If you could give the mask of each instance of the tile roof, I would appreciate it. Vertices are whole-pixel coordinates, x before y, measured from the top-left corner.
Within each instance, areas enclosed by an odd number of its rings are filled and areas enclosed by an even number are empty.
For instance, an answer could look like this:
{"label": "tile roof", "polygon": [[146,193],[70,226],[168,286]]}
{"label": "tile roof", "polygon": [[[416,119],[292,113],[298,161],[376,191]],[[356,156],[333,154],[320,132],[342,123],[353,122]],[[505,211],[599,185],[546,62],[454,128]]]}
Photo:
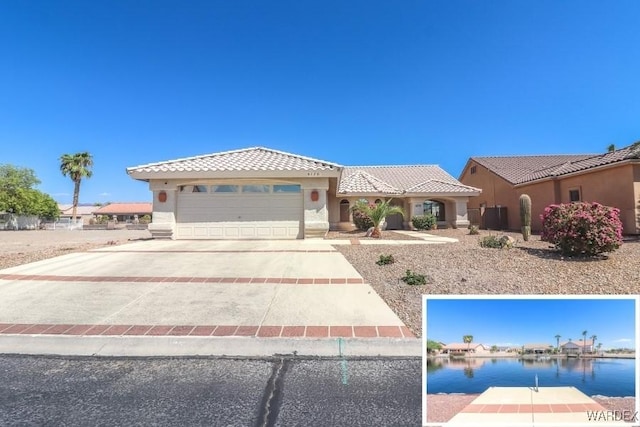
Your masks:
{"label": "tile roof", "polygon": [[134,214],[151,214],[153,210],[151,202],[141,202],[139,203],[111,203],[96,210],[93,214],[102,215]]}
{"label": "tile roof", "polygon": [[463,343],[452,343],[446,345],[445,348],[451,350],[455,350],[462,349],[467,350],[467,348],[472,349],[479,347],[487,348],[484,344],[478,343],[469,343],[471,344]]}
{"label": "tile roof", "polygon": [[542,348],[547,349],[545,348],[550,348],[554,347],[553,345],[545,343],[529,343],[522,346],[526,349],[537,349]]}
{"label": "tile roof", "polygon": [[126,169],[128,173],[143,172],[176,172],[231,171],[271,171],[286,170],[311,171],[334,170],[342,166],[320,160],[261,147],[249,148],[210,154],[142,165]]}
{"label": "tile roof", "polygon": [[[94,211],[98,209],[100,206],[88,205],[77,205],[76,215],[92,215]],[[63,215],[72,215],[73,208],[73,204],[57,204],[62,216]]]}
{"label": "tile roof", "polygon": [[475,188],[463,185],[437,165],[412,165],[408,166],[366,166],[344,167],[338,189],[338,194],[357,193],[377,193],[388,194],[421,193],[475,193],[481,191]]}
{"label": "tile roof", "polygon": [[600,154],[530,156],[479,157],[471,157],[474,161],[490,170],[513,184],[520,184],[540,179],[549,178],[581,171],[630,159],[640,159],[640,144],[636,144],[611,152]]}
{"label": "tile roof", "polygon": [[403,192],[363,170],[356,170],[351,173],[345,174],[344,172],[341,180],[340,181],[338,193],[375,193],[396,194],[400,194]]}
{"label": "tile roof", "polygon": [[[570,341],[573,344],[575,344],[581,347],[585,346],[589,346],[593,345],[593,341],[589,339],[587,341],[586,339],[586,344],[582,341],[584,340],[578,340]],[[569,343],[569,341],[566,341],[560,343],[560,346],[563,346]]]}

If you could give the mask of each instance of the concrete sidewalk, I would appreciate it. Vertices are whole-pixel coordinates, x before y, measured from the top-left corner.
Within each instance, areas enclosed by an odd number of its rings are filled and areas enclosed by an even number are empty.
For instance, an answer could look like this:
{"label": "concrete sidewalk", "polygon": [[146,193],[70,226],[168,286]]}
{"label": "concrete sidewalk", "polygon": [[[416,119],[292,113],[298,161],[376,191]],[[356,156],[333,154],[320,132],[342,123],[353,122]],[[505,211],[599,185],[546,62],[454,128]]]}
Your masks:
{"label": "concrete sidewalk", "polygon": [[479,396],[470,404],[448,422],[446,426],[469,426],[520,425],[524,426],[553,425],[629,425],[623,422],[610,421],[606,419],[606,409],[589,397],[574,387],[541,387],[537,390],[532,387],[491,387]]}
{"label": "concrete sidewalk", "polygon": [[[370,286],[328,241],[161,241],[149,240],[66,255],[0,271],[0,352],[10,353],[19,348],[21,352],[44,346],[36,351],[60,354],[72,348],[81,353],[97,354],[106,348],[138,348],[130,339],[144,337],[145,346],[156,346],[157,353],[170,355],[190,348],[196,353],[236,355],[249,352],[253,355],[271,355],[276,350],[287,353],[295,351],[313,354],[310,342],[323,354],[337,352],[336,342],[348,340],[367,343],[353,347],[363,349],[363,355],[375,355],[374,341],[381,345],[380,352],[385,352],[384,346],[396,347],[399,355],[421,355],[420,343]],[[250,350],[240,339],[261,343],[257,349]],[[265,354],[255,354],[262,345]],[[271,339],[268,347],[262,343]]]}

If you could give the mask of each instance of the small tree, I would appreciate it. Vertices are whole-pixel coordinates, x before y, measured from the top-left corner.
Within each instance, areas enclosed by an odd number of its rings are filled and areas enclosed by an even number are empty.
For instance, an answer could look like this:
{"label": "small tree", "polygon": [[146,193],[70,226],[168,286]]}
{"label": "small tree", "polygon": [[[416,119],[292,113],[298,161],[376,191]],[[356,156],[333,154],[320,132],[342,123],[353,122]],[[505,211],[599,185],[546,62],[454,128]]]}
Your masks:
{"label": "small tree", "polygon": [[622,223],[619,217],[619,209],[605,206],[598,203],[579,202],[569,204],[551,205],[545,208],[544,212],[541,216],[542,224],[541,240],[554,244],[556,248],[566,255],[596,255],[606,252],[612,252],[619,248],[622,243]]}
{"label": "small tree", "polygon": [[429,340],[428,338],[427,343],[427,353],[434,353],[441,349],[442,347],[439,343],[433,340]]}
{"label": "small tree", "polygon": [[463,342],[466,343],[467,343],[467,354],[469,353],[470,345],[470,344],[473,340],[473,335],[464,335],[463,338]]}
{"label": "small tree", "polygon": [[365,200],[360,200],[355,203],[352,210],[361,212],[367,215],[372,221],[374,230],[370,237],[381,238],[381,231],[380,226],[381,224],[387,216],[396,214],[405,215],[404,210],[399,206],[390,205],[391,200],[389,199],[374,204],[370,204]]}

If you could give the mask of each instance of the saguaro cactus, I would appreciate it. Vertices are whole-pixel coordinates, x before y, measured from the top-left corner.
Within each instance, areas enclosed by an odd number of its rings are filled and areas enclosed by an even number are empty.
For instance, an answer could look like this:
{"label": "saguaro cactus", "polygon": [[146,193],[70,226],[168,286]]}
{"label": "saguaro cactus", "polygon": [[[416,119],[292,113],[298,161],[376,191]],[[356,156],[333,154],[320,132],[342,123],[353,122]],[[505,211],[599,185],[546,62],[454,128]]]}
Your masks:
{"label": "saguaro cactus", "polygon": [[531,199],[527,194],[522,194],[519,199],[520,205],[520,210],[521,230],[524,241],[528,241],[531,234]]}

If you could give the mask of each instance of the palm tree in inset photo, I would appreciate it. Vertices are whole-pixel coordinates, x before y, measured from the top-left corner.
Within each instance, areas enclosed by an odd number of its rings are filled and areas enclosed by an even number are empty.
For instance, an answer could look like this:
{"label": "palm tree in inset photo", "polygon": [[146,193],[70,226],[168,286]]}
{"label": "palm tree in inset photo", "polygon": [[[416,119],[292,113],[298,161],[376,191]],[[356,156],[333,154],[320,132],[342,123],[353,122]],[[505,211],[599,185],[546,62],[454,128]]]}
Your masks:
{"label": "palm tree in inset photo", "polygon": [[589,331],[585,330],[582,332],[583,338],[583,347],[582,354],[584,355],[586,352],[586,339],[588,332]]}
{"label": "palm tree in inset photo", "polygon": [[473,340],[473,335],[464,335],[463,338],[463,342],[466,343],[467,343],[467,355],[469,354],[470,348],[470,344]]}
{"label": "palm tree in inset photo", "polygon": [[556,349],[556,353],[560,352],[559,351],[559,340],[561,337],[562,336],[558,334],[556,335],[555,336],[557,342]]}
{"label": "palm tree in inset photo", "polygon": [[65,176],[69,176],[74,184],[72,218],[72,222],[76,222],[76,216],[81,182],[83,178],[90,178],[92,175],[91,167],[93,166],[93,159],[91,154],[87,152],[80,152],[82,153],[70,154],[63,154],[60,158],[60,169],[64,177]]}
{"label": "palm tree in inset photo", "polygon": [[595,343],[598,338],[595,334],[590,337],[590,338],[592,341],[591,348],[591,352],[594,352],[595,350]]}

